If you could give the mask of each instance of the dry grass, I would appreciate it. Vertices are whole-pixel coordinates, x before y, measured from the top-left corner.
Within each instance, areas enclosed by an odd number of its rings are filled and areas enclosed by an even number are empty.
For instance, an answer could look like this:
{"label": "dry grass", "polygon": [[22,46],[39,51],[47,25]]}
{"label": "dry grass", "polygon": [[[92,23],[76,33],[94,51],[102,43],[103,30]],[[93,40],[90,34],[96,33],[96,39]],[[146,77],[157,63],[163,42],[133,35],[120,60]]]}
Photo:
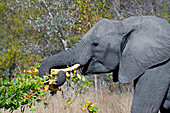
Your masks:
{"label": "dry grass", "polygon": [[[48,96],[48,101],[47,99],[48,107],[46,108],[45,109],[43,103],[40,103],[36,104],[36,111],[32,112],[35,113],[88,113],[88,111],[83,112],[82,110],[81,112],[82,107],[83,106],[79,104],[83,102],[84,101],[92,101],[93,103],[97,103],[95,106],[101,110],[97,113],[130,113],[130,111],[132,100],[132,93],[130,92],[123,92],[122,94],[116,93],[110,93],[109,91],[105,90],[103,90],[98,96],[98,98],[96,97],[94,92],[92,93],[76,96],[78,97],[73,97],[74,99],[74,101],[69,105],[65,102],[69,99],[63,98],[65,99],[61,98],[61,94],[59,93],[56,95],[52,97],[50,96]],[[8,111],[3,111],[1,108],[0,112],[3,113],[8,113]],[[31,113],[28,108],[25,111],[25,113]],[[20,113],[20,112],[19,108],[18,110],[14,111],[14,113]]]}

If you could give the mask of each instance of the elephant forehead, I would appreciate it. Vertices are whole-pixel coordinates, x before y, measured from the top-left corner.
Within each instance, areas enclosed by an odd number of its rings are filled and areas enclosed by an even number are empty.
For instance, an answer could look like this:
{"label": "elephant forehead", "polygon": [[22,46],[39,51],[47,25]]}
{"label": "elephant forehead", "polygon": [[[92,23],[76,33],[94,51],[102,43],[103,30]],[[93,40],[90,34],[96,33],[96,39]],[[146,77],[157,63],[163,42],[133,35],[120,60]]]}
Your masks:
{"label": "elephant forehead", "polygon": [[121,22],[119,21],[104,19],[102,19],[96,23],[91,30],[93,31],[93,33],[101,34],[101,35],[106,33],[107,32],[118,32],[120,25],[121,27]]}

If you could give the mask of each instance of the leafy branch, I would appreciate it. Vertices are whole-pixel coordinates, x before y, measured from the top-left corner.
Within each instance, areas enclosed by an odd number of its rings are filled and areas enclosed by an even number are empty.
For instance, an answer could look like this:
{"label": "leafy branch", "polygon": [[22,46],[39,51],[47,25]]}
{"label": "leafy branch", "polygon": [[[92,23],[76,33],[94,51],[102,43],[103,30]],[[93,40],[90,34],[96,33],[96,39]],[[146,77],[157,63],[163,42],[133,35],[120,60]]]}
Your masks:
{"label": "leafy branch", "polygon": [[[46,92],[50,91],[50,94],[53,95],[57,93],[57,91],[61,91],[61,88],[56,87],[55,84],[57,79],[58,79],[56,71],[55,73],[54,71],[55,75],[44,76],[44,78],[39,77],[38,73],[37,75],[38,69],[36,68],[31,68],[31,70],[27,70],[24,74],[18,74],[14,80],[9,81],[8,78],[0,78],[0,108],[4,108],[6,110],[10,109],[10,112],[12,112],[18,108],[20,107],[21,108],[21,112],[24,112],[25,108],[25,107],[29,107],[31,110],[31,108],[35,102],[42,102],[43,98],[46,98],[45,93],[48,93]],[[83,77],[81,77],[75,70],[72,72],[66,72],[67,80],[71,78],[72,82],[76,83],[77,84],[83,88],[85,88],[91,85],[93,83],[89,81],[88,81]],[[77,82],[81,80],[83,83],[84,81],[84,85],[82,86]],[[46,104],[44,101],[44,105],[46,105]],[[74,87],[72,87],[73,89],[74,91]]]}

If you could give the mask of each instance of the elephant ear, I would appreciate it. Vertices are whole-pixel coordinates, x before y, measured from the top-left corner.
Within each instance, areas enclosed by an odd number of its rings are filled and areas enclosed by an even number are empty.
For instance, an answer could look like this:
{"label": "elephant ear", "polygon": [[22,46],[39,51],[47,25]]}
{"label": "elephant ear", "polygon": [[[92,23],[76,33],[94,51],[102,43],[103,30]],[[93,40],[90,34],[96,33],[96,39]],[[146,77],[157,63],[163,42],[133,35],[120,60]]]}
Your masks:
{"label": "elephant ear", "polygon": [[134,80],[146,71],[146,70],[166,61],[169,60],[170,56],[170,26],[168,25],[163,25],[165,24],[158,26],[152,28],[152,27],[149,28],[143,27],[139,29],[135,29],[131,30],[123,37],[121,47],[121,51],[119,69],[119,81],[123,83],[127,83],[132,81]]}

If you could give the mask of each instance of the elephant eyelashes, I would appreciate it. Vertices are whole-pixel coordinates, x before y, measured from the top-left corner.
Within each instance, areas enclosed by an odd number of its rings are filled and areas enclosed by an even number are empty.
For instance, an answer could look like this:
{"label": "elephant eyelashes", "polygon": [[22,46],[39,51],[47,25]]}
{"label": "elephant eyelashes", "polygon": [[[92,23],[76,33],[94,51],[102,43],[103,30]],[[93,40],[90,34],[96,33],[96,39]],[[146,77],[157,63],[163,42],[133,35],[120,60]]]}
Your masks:
{"label": "elephant eyelashes", "polygon": [[98,43],[93,43],[93,44],[95,47],[98,46]]}

